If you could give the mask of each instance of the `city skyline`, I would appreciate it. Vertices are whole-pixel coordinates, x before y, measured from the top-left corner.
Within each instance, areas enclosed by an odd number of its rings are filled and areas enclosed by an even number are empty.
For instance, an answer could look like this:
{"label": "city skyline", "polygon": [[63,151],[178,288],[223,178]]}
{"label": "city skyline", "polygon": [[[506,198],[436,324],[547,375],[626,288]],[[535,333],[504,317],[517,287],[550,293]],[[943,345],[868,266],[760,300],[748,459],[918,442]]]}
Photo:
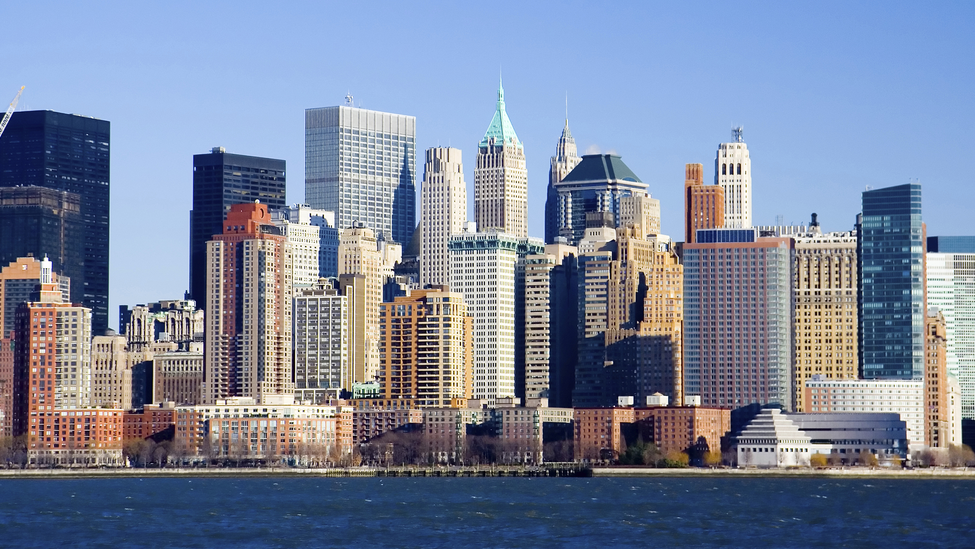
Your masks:
{"label": "city skyline", "polygon": [[[742,124],[753,161],[753,224],[800,223],[817,211],[825,231],[851,230],[864,187],[881,188],[919,179],[925,190],[925,218],[930,236],[966,234],[964,209],[975,196],[965,164],[967,131],[975,122],[975,109],[967,100],[975,61],[960,54],[975,45],[967,29],[975,18],[975,7],[964,5],[936,6],[919,13],[908,4],[849,6],[836,4],[814,13],[797,6],[743,6],[728,14],[707,6],[647,8],[641,4],[623,4],[596,13],[582,4],[521,6],[520,17],[499,30],[480,27],[499,6],[460,6],[438,11],[380,3],[371,11],[379,28],[408,27],[403,61],[387,62],[402,39],[390,34],[369,44],[354,39],[364,27],[353,24],[324,36],[315,30],[335,9],[301,4],[268,12],[214,2],[187,19],[184,10],[136,6],[111,11],[60,3],[42,39],[35,25],[11,26],[3,38],[8,50],[22,52],[0,83],[0,101],[27,85],[17,111],[44,110],[89,115],[112,123],[110,326],[119,305],[179,298],[186,289],[193,156],[222,145],[230,153],[285,159],[291,166],[287,203],[303,202],[304,109],[340,105],[349,92],[363,108],[417,117],[417,155],[436,145],[458,147],[469,159],[464,171],[472,197],[475,148],[493,114],[499,69],[503,71],[508,113],[524,144],[528,170],[529,236],[544,237],[543,215],[548,168],[567,115],[580,152],[618,152],[661,202],[663,233],[682,240],[682,172],[686,163],[705,164],[704,181],[713,181],[712,156],[718,144],[731,141],[731,128]],[[518,57],[474,56],[485,37],[496,35],[523,49]],[[282,30],[278,41],[249,41],[232,29],[257,22]],[[589,44],[590,28],[612,24],[617,34],[609,43]],[[10,18],[30,20],[39,16],[40,6],[17,5],[10,8]],[[104,37],[79,34],[91,26],[113,30]],[[442,57],[433,71],[424,62],[428,50]],[[624,75],[626,84],[606,83],[605,74]],[[232,23],[215,30],[206,22],[220,18]],[[160,257],[179,259],[147,270]],[[150,17],[158,26],[135,24]],[[723,56],[736,63],[714,63]]]}

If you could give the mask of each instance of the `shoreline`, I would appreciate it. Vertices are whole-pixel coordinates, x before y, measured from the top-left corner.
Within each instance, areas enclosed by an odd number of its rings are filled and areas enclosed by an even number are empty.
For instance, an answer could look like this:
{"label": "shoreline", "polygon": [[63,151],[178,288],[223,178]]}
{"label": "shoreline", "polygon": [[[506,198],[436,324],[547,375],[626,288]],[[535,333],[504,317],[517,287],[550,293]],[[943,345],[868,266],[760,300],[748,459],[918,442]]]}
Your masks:
{"label": "shoreline", "polygon": [[71,479],[94,478],[228,478],[269,477],[382,478],[403,477],[444,478],[543,478],[590,477],[605,478],[666,477],[823,478],[929,479],[934,478],[975,479],[975,468],[960,468],[956,469],[936,468],[905,470],[846,468],[808,469],[735,469],[607,467],[588,469],[577,469],[533,467],[475,467],[454,469],[431,467],[352,468],[276,468],[180,468],[158,469],[0,469],[0,481],[8,479]]}

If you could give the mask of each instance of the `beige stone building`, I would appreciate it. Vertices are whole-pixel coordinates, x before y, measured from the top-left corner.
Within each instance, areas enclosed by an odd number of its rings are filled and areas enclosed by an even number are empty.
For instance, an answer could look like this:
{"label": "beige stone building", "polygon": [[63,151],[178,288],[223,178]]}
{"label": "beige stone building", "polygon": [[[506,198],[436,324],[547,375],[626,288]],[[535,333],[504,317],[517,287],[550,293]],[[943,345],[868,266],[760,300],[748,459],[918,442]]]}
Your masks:
{"label": "beige stone building", "polygon": [[382,300],[382,290],[385,280],[383,270],[384,262],[375,235],[371,229],[361,226],[355,226],[346,229],[341,233],[338,254],[338,275],[360,275],[364,277],[362,281],[364,285],[361,333],[355,335],[361,337],[361,347],[350,351],[357,371],[355,382],[368,381],[375,379],[379,366],[378,346],[379,342],[379,307]]}
{"label": "beige stone building", "polygon": [[475,220],[478,231],[496,230],[522,238],[527,237],[527,194],[528,180],[524,147],[518,138],[506,113],[503,87],[499,87],[496,113],[478,146],[475,174]]}
{"label": "beige stone building", "polygon": [[447,285],[450,281],[450,259],[448,249],[448,242],[451,235],[462,233],[467,219],[467,193],[463,170],[462,155],[460,149],[437,147],[427,150],[421,194],[421,220],[420,281],[421,285]]}
{"label": "beige stone building", "polygon": [[524,258],[525,348],[525,399],[548,398],[550,389],[551,329],[551,287],[550,278],[552,270],[565,259],[577,254],[577,248],[565,244],[550,244],[545,246],[545,253],[528,255]]}
{"label": "beige stone building", "polygon": [[794,381],[795,398],[794,409],[799,412],[810,412],[805,398],[804,383],[816,374],[826,379],[858,379],[857,299],[857,270],[856,235],[851,232],[820,233],[814,221],[808,233],[796,236],[794,280],[795,300],[795,358]]}
{"label": "beige stone building", "polygon": [[195,405],[200,403],[201,388],[203,383],[204,363],[203,344],[195,344],[187,351],[179,351],[173,350],[156,354],[152,357],[153,385],[152,403],[174,402],[180,405]]}

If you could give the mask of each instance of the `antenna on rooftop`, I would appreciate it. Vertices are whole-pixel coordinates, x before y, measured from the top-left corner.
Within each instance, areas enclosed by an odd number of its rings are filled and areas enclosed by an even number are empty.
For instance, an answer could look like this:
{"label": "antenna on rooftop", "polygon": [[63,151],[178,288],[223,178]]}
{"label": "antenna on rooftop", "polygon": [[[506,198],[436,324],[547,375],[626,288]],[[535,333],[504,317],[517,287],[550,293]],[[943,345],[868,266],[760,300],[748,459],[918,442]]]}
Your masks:
{"label": "antenna on rooftop", "polygon": [[350,107],[354,107],[353,101],[353,97],[350,92],[347,92],[347,94],[345,97],[346,105]]}
{"label": "antenna on rooftop", "polygon": [[732,129],[733,141],[739,143],[743,142],[743,126],[738,126]]}

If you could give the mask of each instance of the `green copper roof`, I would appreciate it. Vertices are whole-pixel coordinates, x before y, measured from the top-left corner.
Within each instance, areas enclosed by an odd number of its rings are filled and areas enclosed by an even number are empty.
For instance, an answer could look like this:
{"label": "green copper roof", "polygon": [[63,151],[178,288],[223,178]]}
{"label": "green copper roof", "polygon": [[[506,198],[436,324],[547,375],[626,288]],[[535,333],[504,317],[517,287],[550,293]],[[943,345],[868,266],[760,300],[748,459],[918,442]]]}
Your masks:
{"label": "green copper roof", "polygon": [[519,148],[523,147],[519,140],[507,115],[505,109],[503,86],[499,82],[497,109],[491,122],[482,139],[479,144],[479,148],[487,148],[491,138],[495,138],[495,143],[499,145],[505,143],[513,145]]}
{"label": "green copper roof", "polygon": [[618,180],[643,183],[630,168],[623,163],[620,156],[609,154],[595,154],[593,155],[584,155],[581,162],[562,180],[563,183],[580,181],[609,180]]}

